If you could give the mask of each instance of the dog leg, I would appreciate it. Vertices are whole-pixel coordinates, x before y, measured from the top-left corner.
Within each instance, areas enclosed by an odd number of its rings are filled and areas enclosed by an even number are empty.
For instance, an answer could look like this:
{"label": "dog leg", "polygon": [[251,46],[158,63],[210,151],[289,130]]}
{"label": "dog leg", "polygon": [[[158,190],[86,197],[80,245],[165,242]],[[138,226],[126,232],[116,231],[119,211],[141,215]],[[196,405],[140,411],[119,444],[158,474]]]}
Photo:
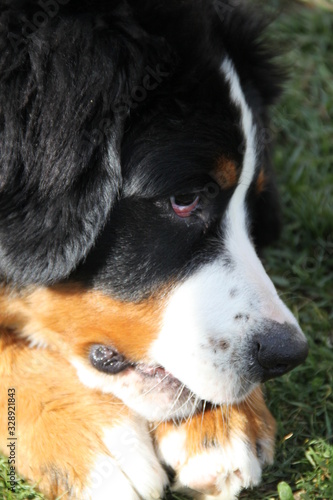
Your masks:
{"label": "dog leg", "polygon": [[[0,408],[7,408],[9,391],[15,401],[15,436],[16,449],[15,466],[17,472],[35,484],[50,499],[56,498],[82,500],[135,500],[143,498],[147,500],[162,498],[167,478],[155,454],[146,421],[135,414],[111,395],[88,389],[79,382],[74,368],[55,351],[41,348],[31,348],[12,334],[2,330],[0,334]],[[8,454],[8,433],[7,410],[0,413],[0,450]]]}
{"label": "dog leg", "polygon": [[155,438],[157,453],[163,463],[172,468],[176,473],[174,489],[192,494],[196,498],[204,499],[227,500],[235,499],[241,490],[259,484],[261,477],[262,467],[268,463],[272,463],[274,451],[275,422],[264,402],[261,389],[257,388],[244,402],[227,408],[223,407],[207,407],[203,413],[195,415],[190,420],[178,425],[170,422],[160,424],[155,433]]}

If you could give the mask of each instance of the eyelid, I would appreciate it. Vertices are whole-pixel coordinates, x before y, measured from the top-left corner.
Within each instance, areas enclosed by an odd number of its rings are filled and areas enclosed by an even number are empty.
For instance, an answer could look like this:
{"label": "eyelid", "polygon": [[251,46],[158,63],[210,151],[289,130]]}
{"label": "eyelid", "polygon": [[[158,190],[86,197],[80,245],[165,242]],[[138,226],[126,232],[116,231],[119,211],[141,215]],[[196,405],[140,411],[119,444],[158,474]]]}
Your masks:
{"label": "eyelid", "polygon": [[176,198],[177,197],[173,196],[170,197],[171,205],[174,211],[178,217],[182,218],[186,218],[192,215],[192,214],[198,206],[200,201],[200,197],[198,194],[196,197],[190,205],[178,205],[176,202]]}

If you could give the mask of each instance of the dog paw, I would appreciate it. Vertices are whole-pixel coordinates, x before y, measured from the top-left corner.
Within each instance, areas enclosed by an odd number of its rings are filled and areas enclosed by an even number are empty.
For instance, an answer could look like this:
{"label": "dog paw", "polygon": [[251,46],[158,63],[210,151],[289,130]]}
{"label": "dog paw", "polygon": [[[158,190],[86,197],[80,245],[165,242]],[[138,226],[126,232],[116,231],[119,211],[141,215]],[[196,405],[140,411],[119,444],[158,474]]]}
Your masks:
{"label": "dog paw", "polygon": [[173,490],[191,493],[194,497],[206,500],[210,499],[227,500],[235,499],[242,489],[251,487],[260,483],[263,465],[273,462],[274,448],[275,422],[265,404],[262,396],[261,389],[256,389],[245,402],[228,408],[220,407],[209,407],[201,414],[195,415],[189,422],[184,422],[179,425],[169,422],[160,425],[155,432],[155,440],[158,455],[161,461],[174,470],[176,475]]}
{"label": "dog paw", "polygon": [[197,497],[206,499],[215,498],[226,500],[237,498],[237,496],[242,489],[257,485],[260,481],[261,477],[261,465],[255,454],[250,448],[247,443],[238,438],[233,437],[229,440],[228,444],[214,448],[208,449],[188,459],[187,463],[180,467],[174,489],[180,491],[186,489],[190,489],[197,493]]}
{"label": "dog paw", "polygon": [[109,500],[113,498],[120,498],[124,500],[155,500],[162,499],[164,495],[164,490],[168,482],[167,476],[156,456],[152,445],[151,438],[147,431],[146,422],[138,416],[134,422],[123,421],[118,425],[103,431],[103,441],[109,453],[98,457],[90,474],[88,489],[85,493],[85,497],[90,500]]}

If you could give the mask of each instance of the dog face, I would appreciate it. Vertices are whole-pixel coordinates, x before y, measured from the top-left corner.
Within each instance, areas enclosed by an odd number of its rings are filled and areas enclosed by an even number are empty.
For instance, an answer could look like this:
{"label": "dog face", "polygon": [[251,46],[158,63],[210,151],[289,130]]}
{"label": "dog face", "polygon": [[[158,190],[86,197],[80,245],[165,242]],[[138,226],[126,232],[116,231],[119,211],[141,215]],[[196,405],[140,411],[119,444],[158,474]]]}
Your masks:
{"label": "dog face", "polygon": [[[270,242],[279,232],[278,204],[270,169],[268,146],[261,133],[268,130],[267,107],[279,93],[273,64],[257,41],[259,33],[239,7],[224,4],[224,16],[208,3],[186,2],[169,10],[146,1],[139,12],[127,2],[92,13],[84,2],[73,17],[72,8],[64,9],[62,17],[34,35],[8,78],[2,77],[2,95],[9,96],[21,64],[29,65],[16,98],[23,110],[18,118],[12,103],[4,103],[4,116],[10,124],[5,130],[3,165],[3,200],[1,204],[1,247],[3,279],[27,291],[18,298],[6,299],[7,315],[34,344],[54,344],[69,356],[81,380],[88,386],[111,392],[150,420],[184,416],[200,407],[204,399],[217,404],[239,402],[262,381],[285,373],[305,359],[308,345],[293,315],[280,300],[257,255],[255,246]],[[21,147],[10,148],[18,139],[14,124],[22,127]],[[6,12],[11,22],[13,11]]]}

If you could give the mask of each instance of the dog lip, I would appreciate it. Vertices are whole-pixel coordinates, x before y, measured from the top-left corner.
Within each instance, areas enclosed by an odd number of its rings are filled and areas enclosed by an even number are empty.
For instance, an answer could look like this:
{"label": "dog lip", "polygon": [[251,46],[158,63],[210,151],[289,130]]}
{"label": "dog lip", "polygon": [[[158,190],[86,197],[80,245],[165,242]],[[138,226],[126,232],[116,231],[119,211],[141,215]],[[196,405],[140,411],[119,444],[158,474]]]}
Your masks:
{"label": "dog lip", "polygon": [[159,365],[151,365],[138,362],[133,362],[120,353],[113,347],[100,344],[95,344],[90,347],[89,359],[91,363],[97,370],[111,375],[115,375],[132,369],[144,377],[152,379],[157,379],[161,381],[165,381],[174,385],[181,385],[181,382],[163,367]]}
{"label": "dog lip", "polygon": [[168,371],[160,365],[147,365],[142,363],[133,364],[130,368],[134,370],[138,374],[148,381],[151,380],[156,380],[156,389],[163,392],[163,388],[168,388],[174,390],[178,390],[182,387],[182,392],[185,394],[192,392],[185,384],[175,377]]}
{"label": "dog lip", "polygon": [[134,365],[136,370],[144,375],[148,377],[152,377],[161,378],[170,376],[174,378],[171,374],[171,373],[166,371],[162,366],[156,366],[146,365],[139,363],[135,365]]}

